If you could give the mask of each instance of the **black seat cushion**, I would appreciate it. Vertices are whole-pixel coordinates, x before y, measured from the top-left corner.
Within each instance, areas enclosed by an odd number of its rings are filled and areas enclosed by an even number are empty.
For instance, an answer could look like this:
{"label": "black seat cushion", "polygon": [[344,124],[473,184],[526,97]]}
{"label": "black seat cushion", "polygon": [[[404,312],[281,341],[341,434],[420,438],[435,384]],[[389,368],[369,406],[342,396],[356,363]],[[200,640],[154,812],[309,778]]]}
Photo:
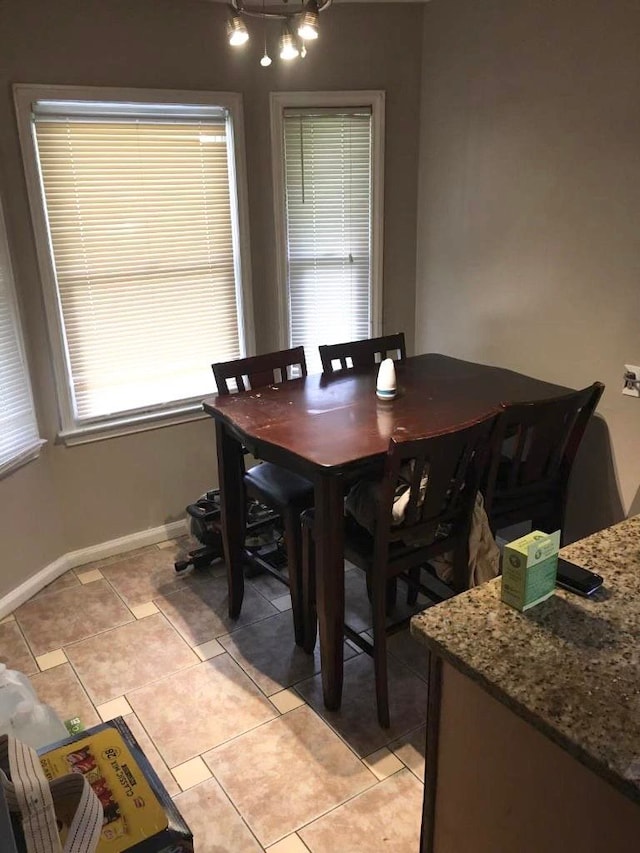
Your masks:
{"label": "black seat cushion", "polygon": [[277,511],[292,505],[302,510],[313,505],[314,493],[313,484],[305,478],[272,463],[264,462],[249,469],[245,475],[245,484],[249,494]]}

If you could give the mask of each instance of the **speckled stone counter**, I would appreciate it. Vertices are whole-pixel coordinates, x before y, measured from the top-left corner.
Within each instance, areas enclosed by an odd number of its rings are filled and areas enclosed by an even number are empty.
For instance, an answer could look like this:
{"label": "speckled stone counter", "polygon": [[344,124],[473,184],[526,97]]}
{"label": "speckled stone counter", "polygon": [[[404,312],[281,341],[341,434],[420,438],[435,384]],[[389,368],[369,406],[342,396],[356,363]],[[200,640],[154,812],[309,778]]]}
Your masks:
{"label": "speckled stone counter", "polygon": [[636,802],[640,802],[640,515],[563,548],[560,555],[603,575],[605,584],[589,600],[558,589],[552,598],[523,614],[500,602],[500,578],[427,610],[412,620],[412,635],[480,685],[501,702]]}

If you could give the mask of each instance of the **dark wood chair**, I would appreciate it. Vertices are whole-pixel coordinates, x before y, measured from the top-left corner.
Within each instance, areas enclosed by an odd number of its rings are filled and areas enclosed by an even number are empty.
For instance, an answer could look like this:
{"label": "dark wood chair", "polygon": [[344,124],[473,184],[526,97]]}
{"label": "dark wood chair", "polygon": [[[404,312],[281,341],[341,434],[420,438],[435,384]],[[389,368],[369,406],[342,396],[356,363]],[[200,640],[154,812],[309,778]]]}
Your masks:
{"label": "dark wood chair", "polygon": [[481,484],[487,514],[493,532],[508,525],[531,520],[534,529],[550,532],[563,529],[569,480],[573,464],[587,424],[597,405],[604,390],[604,384],[597,382],[582,390],[543,401],[506,405],[497,425],[490,463]]}
{"label": "dark wood chair", "polygon": [[[389,352],[395,354],[396,360],[404,361],[406,357],[406,350],[404,332],[375,338],[330,345],[324,345],[318,346],[324,373],[332,373],[338,370],[344,370],[370,367],[390,356]],[[339,367],[334,367],[334,362],[339,362]]]}
{"label": "dark wood chair", "polygon": [[[271,573],[289,585],[292,603],[295,639],[298,645],[303,645],[305,633],[302,599],[300,513],[313,505],[313,484],[304,478],[273,463],[263,462],[245,471],[243,479],[247,497],[252,498],[269,507],[282,518],[287,553],[288,581],[278,570]],[[303,346],[292,349],[211,365],[219,394],[228,394],[282,383],[308,374]],[[270,571],[269,565],[261,561],[263,567]],[[234,381],[235,389],[230,386],[229,379]]]}
{"label": "dark wood chair", "polygon": [[[380,337],[328,345],[320,345],[319,350],[324,374],[329,374],[356,369],[366,369],[374,366],[389,356],[401,362],[406,359],[406,349],[404,332],[394,334]],[[396,579],[389,579],[387,595],[387,604],[389,609],[394,607],[396,600]],[[350,485],[349,481],[345,481],[345,488]]]}
{"label": "dark wood chair", "polygon": [[[368,574],[372,597],[373,643],[369,642],[345,625],[345,635],[374,657],[378,720],[383,727],[390,726],[387,674],[386,636],[407,622],[386,627],[388,580],[402,576],[411,584],[415,583],[415,569],[424,566],[429,560],[448,552],[453,554],[453,588],[456,593],[467,589],[469,584],[469,534],[480,478],[485,467],[496,417],[492,415],[456,431],[432,437],[409,441],[390,440],[379,498],[374,536],[349,519],[345,524],[345,557]],[[303,591],[306,630],[305,649],[311,652],[316,640],[315,571],[313,532],[313,510],[303,513]],[[391,526],[393,503],[401,471],[406,472],[409,465],[411,469],[410,493],[404,521],[400,526]]]}

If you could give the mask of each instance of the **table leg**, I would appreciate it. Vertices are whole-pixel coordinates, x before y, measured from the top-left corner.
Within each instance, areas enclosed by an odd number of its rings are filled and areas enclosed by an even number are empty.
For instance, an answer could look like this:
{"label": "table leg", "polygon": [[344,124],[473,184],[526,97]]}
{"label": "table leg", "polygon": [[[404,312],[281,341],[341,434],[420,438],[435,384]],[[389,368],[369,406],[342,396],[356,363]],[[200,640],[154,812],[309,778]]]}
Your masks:
{"label": "table leg", "polygon": [[245,531],[245,497],[243,481],[244,468],[241,444],[230,435],[222,422],[216,420],[216,438],[220,491],[222,535],[228,582],[229,616],[234,619],[239,616],[244,595],[243,550]]}
{"label": "table leg", "polygon": [[344,548],[343,491],[341,478],[327,475],[318,477],[315,488],[316,546],[316,591],[324,702],[326,709],[335,710],[340,707],[342,691],[343,667],[344,599]]}

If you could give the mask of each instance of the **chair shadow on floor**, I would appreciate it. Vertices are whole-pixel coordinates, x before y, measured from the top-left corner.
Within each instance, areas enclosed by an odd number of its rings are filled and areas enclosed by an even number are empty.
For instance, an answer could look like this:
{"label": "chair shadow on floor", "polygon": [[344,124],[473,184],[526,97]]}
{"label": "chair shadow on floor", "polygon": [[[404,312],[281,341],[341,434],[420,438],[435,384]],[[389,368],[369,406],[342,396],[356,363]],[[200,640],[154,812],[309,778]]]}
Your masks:
{"label": "chair shadow on floor", "polygon": [[[173,598],[181,603],[179,616],[186,624],[196,608],[202,611],[209,609],[214,620],[220,624],[211,633],[210,639],[215,639],[268,698],[280,699],[275,695],[292,689],[294,704],[298,695],[317,712],[359,756],[363,757],[408,735],[423,724],[426,713],[426,650],[409,636],[408,628],[396,636],[390,650],[393,661],[392,693],[395,685],[397,695],[392,697],[398,724],[388,731],[381,730],[376,717],[373,664],[370,658],[348,642],[344,644],[345,678],[342,710],[330,713],[325,711],[323,703],[319,645],[311,656],[295,645],[291,609],[263,611],[252,616],[253,604],[242,611],[248,621],[235,625],[229,622],[226,595],[222,592],[226,582],[224,563],[217,560],[209,569],[200,569],[200,584],[196,571],[187,596]],[[355,569],[346,567],[345,576],[346,606],[347,619],[363,633],[371,630],[372,622],[364,575]],[[271,603],[286,596],[286,589],[268,574],[246,578],[246,593],[252,598],[257,596]],[[407,591],[403,588],[398,591],[396,617],[406,617],[434,603],[421,596],[414,606],[407,605]],[[219,587],[219,595],[212,596],[212,586]]]}

